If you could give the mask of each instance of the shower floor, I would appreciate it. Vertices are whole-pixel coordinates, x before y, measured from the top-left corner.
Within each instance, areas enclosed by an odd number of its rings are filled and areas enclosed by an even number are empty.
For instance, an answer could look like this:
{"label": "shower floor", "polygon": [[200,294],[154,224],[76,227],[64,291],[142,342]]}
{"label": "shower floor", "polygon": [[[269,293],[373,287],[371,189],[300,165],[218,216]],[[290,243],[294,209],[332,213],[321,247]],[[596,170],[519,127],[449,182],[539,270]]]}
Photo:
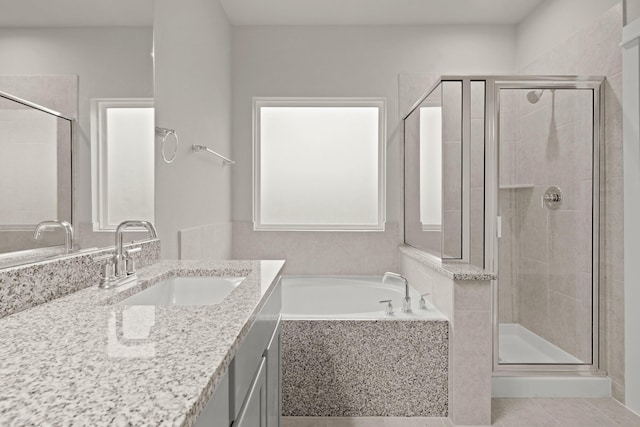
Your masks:
{"label": "shower floor", "polygon": [[499,363],[504,364],[583,364],[584,362],[578,359],[567,352],[536,334],[519,324],[513,323],[504,323],[499,325]]}

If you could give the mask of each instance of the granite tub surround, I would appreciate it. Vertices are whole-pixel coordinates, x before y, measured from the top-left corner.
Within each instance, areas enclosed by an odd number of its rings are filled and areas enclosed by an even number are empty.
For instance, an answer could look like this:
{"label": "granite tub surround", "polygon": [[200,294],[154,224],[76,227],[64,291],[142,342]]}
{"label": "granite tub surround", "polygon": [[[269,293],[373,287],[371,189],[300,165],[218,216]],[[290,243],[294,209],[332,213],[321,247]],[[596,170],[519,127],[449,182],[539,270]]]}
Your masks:
{"label": "granite tub surround", "polygon": [[[85,425],[192,426],[223,375],[256,316],[275,287],[283,261],[162,261],[138,270],[138,282],[132,286],[107,290],[93,286],[27,310],[0,319],[0,377],[4,380],[0,391],[0,425]],[[122,306],[113,304],[165,277],[178,275],[244,276],[244,280],[219,304],[208,306]]]}
{"label": "granite tub surround", "polygon": [[[109,260],[96,261],[95,259],[115,252],[113,248],[103,248],[88,252],[81,252],[35,263],[0,269],[0,318],[53,300],[84,288],[98,284],[102,265]],[[160,240],[153,239],[147,241],[135,242],[125,245],[125,250],[139,247],[143,250],[132,255],[138,269],[152,264],[160,258]]]}
{"label": "granite tub surround", "polygon": [[333,417],[396,416],[409,417],[418,416],[439,417],[448,416],[448,387],[449,323],[445,320],[413,321],[391,320],[284,320],[282,336],[282,408],[283,416],[329,416]]}
{"label": "granite tub surround", "polygon": [[401,253],[418,261],[428,266],[435,271],[453,280],[460,281],[481,281],[494,280],[498,277],[493,273],[471,264],[449,261],[451,262],[444,261],[426,252],[405,245],[399,247]]}

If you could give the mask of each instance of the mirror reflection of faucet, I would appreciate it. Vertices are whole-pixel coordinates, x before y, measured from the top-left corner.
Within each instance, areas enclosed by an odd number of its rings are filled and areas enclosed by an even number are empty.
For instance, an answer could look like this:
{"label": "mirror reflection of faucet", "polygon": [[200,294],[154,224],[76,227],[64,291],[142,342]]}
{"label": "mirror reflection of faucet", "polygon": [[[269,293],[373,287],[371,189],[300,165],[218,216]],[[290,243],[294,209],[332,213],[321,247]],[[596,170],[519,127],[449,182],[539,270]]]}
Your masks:
{"label": "mirror reflection of faucet", "polygon": [[114,308],[109,315],[108,321],[107,338],[107,351],[108,357],[119,358],[152,358],[156,356],[156,344],[152,336],[153,328],[156,322],[154,306],[133,306],[124,308]]}
{"label": "mirror reflection of faucet", "polygon": [[96,258],[93,261],[98,261],[106,259],[111,259],[104,265],[99,287],[107,289],[122,285],[136,280],[135,266],[132,254],[139,252],[142,248],[135,248],[124,251],[124,231],[128,228],[144,228],[148,231],[150,238],[157,238],[157,232],[153,224],[147,221],[135,220],[128,220],[119,224],[116,230],[115,237],[115,255],[109,255]]}
{"label": "mirror reflection of faucet", "polygon": [[65,236],[65,253],[71,253],[73,248],[73,228],[71,224],[66,221],[49,220],[41,222],[37,225],[35,229],[33,238],[37,240],[41,237],[41,233],[51,228],[62,228],[64,232]]}

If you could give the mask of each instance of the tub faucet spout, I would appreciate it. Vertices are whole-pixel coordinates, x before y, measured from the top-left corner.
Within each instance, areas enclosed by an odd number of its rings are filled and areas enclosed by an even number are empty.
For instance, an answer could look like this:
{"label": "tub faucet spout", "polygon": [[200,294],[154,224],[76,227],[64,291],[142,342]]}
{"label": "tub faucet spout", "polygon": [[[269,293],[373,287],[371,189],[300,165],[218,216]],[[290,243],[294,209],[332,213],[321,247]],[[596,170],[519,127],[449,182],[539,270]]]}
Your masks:
{"label": "tub faucet spout", "polygon": [[399,274],[391,272],[386,272],[383,277],[382,282],[384,283],[388,277],[399,279],[404,281],[405,285],[405,297],[403,298],[402,311],[405,312],[412,312],[411,305],[411,299],[409,295],[409,284],[407,278]]}

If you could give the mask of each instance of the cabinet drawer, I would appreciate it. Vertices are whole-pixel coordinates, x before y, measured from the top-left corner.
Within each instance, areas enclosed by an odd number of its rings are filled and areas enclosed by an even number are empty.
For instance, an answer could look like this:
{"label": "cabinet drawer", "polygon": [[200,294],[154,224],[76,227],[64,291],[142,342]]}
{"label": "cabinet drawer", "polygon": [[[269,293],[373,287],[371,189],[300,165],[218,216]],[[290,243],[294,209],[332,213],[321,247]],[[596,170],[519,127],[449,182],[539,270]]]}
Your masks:
{"label": "cabinet drawer", "polygon": [[269,342],[277,325],[281,309],[281,290],[280,281],[278,281],[270,297],[257,316],[249,332],[240,346],[230,367],[230,376],[232,395],[234,397],[231,403],[231,414],[233,418],[237,417],[241,406],[248,392]]}

